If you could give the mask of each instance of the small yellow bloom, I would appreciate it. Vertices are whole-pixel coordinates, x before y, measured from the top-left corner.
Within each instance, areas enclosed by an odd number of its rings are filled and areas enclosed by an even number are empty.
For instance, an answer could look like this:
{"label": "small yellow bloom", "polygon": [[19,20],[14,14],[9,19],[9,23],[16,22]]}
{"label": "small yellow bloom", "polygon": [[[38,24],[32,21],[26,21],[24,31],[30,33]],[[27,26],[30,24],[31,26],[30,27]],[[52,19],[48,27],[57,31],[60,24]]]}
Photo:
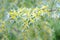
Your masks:
{"label": "small yellow bloom", "polygon": [[30,17],[30,13],[27,13],[27,16]]}
{"label": "small yellow bloom", "polygon": [[42,10],[39,11],[42,13],[44,13],[44,11]]}
{"label": "small yellow bloom", "polygon": [[4,28],[5,26],[5,22],[3,20],[1,27]]}
{"label": "small yellow bloom", "polygon": [[41,12],[40,10],[38,13],[38,16],[40,16]]}
{"label": "small yellow bloom", "polygon": [[9,13],[12,17],[12,15],[17,16],[18,14],[19,13],[10,11]]}
{"label": "small yellow bloom", "polygon": [[18,13],[15,11],[10,11],[9,13],[12,19],[16,19],[16,16],[18,16]]}
{"label": "small yellow bloom", "polygon": [[48,6],[44,6],[40,9],[46,9],[47,7]]}
{"label": "small yellow bloom", "polygon": [[34,20],[32,19],[29,20],[33,23],[34,23]]}
{"label": "small yellow bloom", "polygon": [[13,16],[10,18],[14,19],[17,17]]}
{"label": "small yellow bloom", "polygon": [[37,17],[36,13],[31,14],[35,17]]}

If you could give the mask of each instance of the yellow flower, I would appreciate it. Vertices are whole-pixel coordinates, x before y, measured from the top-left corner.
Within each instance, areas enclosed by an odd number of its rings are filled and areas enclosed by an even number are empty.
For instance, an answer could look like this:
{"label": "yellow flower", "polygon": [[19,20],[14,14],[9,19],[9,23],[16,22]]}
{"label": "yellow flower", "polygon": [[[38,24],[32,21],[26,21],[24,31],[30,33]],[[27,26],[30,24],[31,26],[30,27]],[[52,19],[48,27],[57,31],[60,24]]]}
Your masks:
{"label": "yellow flower", "polygon": [[10,18],[14,19],[17,17],[13,16]]}
{"label": "yellow flower", "polygon": [[35,17],[37,17],[36,13],[31,14]]}
{"label": "yellow flower", "polygon": [[8,13],[12,16],[13,14],[13,16],[17,16],[19,14],[15,11],[11,11]]}
{"label": "yellow flower", "polygon": [[39,11],[42,13],[44,13],[44,11],[42,10]]}
{"label": "yellow flower", "polygon": [[40,9],[46,9],[47,7],[48,6],[44,6]]}
{"label": "yellow flower", "polygon": [[41,12],[41,10],[38,11],[38,16],[40,16]]}
{"label": "yellow flower", "polygon": [[5,26],[5,22],[3,20],[1,27],[4,28]]}
{"label": "yellow flower", "polygon": [[9,13],[12,19],[13,19],[17,18],[15,17],[18,16],[18,13],[15,11],[10,11]]}
{"label": "yellow flower", "polygon": [[13,13],[14,12],[10,11],[9,14],[12,15]]}
{"label": "yellow flower", "polygon": [[33,24],[34,22],[34,20],[30,18],[30,20]]}

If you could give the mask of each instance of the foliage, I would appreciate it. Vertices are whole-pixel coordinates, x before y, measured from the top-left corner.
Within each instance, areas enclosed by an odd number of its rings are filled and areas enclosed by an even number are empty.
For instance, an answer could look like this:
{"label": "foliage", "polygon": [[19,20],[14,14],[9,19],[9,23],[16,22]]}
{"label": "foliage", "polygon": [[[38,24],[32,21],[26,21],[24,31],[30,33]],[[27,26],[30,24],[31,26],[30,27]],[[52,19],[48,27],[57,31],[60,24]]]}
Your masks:
{"label": "foliage", "polygon": [[0,0],[0,40],[59,40],[60,34],[60,13],[59,15],[60,11],[60,0]]}

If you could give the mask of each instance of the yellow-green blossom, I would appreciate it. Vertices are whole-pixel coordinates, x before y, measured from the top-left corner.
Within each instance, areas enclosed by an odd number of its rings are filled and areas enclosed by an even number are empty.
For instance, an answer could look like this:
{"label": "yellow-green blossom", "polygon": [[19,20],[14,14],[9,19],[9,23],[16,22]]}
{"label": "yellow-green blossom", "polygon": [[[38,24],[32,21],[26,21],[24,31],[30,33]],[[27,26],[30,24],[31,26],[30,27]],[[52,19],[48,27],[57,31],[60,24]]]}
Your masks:
{"label": "yellow-green blossom", "polygon": [[19,14],[15,11],[11,11],[9,12],[11,19],[16,19],[16,18],[18,15]]}

